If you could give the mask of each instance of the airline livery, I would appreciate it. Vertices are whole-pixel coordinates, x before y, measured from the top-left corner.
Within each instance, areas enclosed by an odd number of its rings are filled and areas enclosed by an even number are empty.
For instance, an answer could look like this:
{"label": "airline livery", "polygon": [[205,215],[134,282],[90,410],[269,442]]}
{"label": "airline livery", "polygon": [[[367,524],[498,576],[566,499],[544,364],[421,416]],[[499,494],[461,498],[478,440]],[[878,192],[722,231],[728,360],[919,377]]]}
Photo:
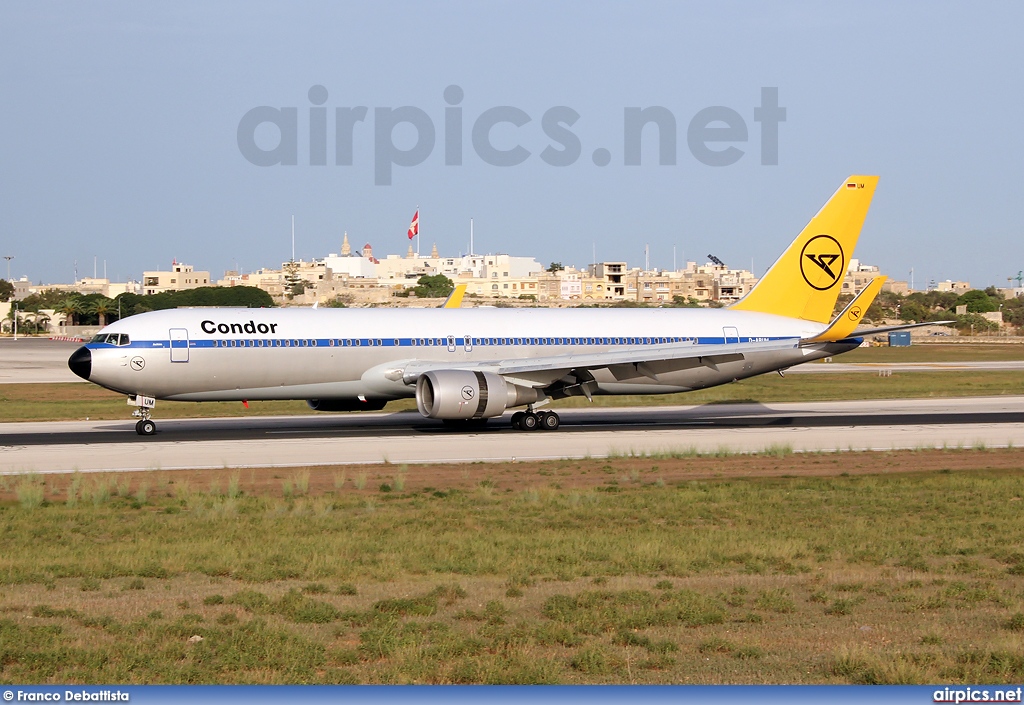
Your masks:
{"label": "airline livery", "polygon": [[137,417],[136,432],[149,437],[157,430],[151,416],[156,400],[200,401],[305,399],[314,411],[380,410],[390,400],[415,397],[421,415],[455,424],[480,423],[516,408],[510,422],[518,430],[558,429],[559,415],[542,407],[553,399],[579,395],[672,393],[707,388],[845,352],[861,344],[854,330],[886,278],[876,277],[834,320],[832,313],[877,182],[876,176],[850,176],[746,297],[726,309],[308,309],[199,308],[156,311],[132,316],[109,325],[69,358],[69,368],[82,378],[127,395]]}

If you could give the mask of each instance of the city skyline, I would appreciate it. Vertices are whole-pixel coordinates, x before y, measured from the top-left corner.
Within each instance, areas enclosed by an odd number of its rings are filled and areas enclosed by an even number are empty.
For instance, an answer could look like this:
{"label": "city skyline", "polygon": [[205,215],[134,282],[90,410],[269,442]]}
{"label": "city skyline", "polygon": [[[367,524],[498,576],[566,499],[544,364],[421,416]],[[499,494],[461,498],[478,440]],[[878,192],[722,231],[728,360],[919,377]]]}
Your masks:
{"label": "city skyline", "polygon": [[[758,270],[753,261],[748,266],[741,262],[723,262],[712,254],[692,257],[684,251],[676,249],[671,255],[672,261],[665,266],[652,259],[646,245],[644,249],[644,263],[636,263],[630,259],[599,259],[583,262],[553,260],[523,252],[484,251],[449,253],[438,250],[436,254],[415,254],[416,245],[404,236],[402,241],[413,248],[415,258],[425,261],[432,259],[457,259],[462,257],[507,255],[535,260],[543,270],[556,263],[567,269],[583,270],[605,262],[626,262],[629,271],[682,272],[691,264],[698,267],[720,265],[732,270],[742,270],[752,273],[756,277],[763,275],[771,263]],[[210,286],[218,285],[217,269],[205,269],[202,257],[174,257],[166,267],[156,263],[140,272],[122,277],[108,273],[105,261],[101,261],[97,256],[94,260],[92,278],[116,282],[141,282],[147,272],[168,272],[176,265],[200,266],[201,271],[208,271],[211,277]],[[923,280],[914,278],[915,272],[911,271],[904,278],[893,272],[888,272],[875,263],[869,263],[857,256],[849,261],[849,271],[860,264],[868,264],[886,275],[889,280],[905,281],[911,291],[927,291],[942,282],[967,281],[962,277],[950,277],[944,280],[933,279]],[[243,275],[264,271],[277,271],[290,260],[259,263],[251,267],[234,266],[220,271],[222,279],[234,274]],[[314,253],[307,257],[295,255],[295,263],[317,263],[344,254],[343,242],[339,247],[329,252]],[[67,280],[27,280],[32,286],[69,285],[91,278],[88,272],[83,273],[76,268],[77,276]],[[972,287],[981,289],[991,285],[999,288],[1012,287],[1014,281],[1020,289],[1018,276],[1008,277],[1006,286],[998,282]],[[399,250],[382,252],[378,248],[374,256],[406,258],[408,253]],[[350,244],[352,256],[360,257],[364,246],[379,247],[368,241],[364,245]],[[20,277],[12,276],[11,281],[18,281]],[[343,232],[343,241],[349,233]],[[432,241],[428,247],[436,245]]]}

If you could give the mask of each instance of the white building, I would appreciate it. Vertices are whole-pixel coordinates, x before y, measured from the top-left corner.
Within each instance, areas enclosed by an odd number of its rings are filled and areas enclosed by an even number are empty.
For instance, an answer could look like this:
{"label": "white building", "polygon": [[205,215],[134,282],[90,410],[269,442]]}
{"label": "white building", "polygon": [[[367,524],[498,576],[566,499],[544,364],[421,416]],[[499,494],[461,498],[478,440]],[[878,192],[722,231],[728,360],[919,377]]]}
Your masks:
{"label": "white building", "polygon": [[210,285],[210,275],[208,271],[195,271],[191,265],[177,263],[175,259],[169,271],[147,271],[143,272],[142,293],[148,295],[169,291],[177,291],[197,288]]}

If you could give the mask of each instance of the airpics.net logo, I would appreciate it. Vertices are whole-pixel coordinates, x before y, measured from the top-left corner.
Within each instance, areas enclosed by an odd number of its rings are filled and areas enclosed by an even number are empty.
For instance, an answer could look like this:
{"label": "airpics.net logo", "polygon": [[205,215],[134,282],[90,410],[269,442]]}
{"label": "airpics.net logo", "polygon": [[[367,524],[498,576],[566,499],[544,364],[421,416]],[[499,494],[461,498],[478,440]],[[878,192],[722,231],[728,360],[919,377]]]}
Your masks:
{"label": "airpics.net logo", "polygon": [[[482,163],[496,167],[516,167],[535,156],[551,167],[573,166],[584,155],[585,147],[573,128],[581,119],[580,113],[567,105],[549,107],[539,119],[540,138],[532,115],[517,107],[506,105],[487,108],[475,116],[467,115],[461,106],[466,94],[458,84],[443,89],[443,115],[440,141],[435,121],[427,111],[417,106],[374,107],[371,118],[368,106],[327,107],[328,89],[316,84],[308,90],[308,152],[300,156],[311,166],[328,166],[328,135],[334,135],[333,166],[353,167],[356,140],[372,139],[374,185],[391,185],[395,167],[410,168],[427,162],[440,142],[445,166],[460,166],[467,162],[465,151],[467,132],[472,153]],[[300,108],[260,106],[247,110],[237,125],[237,145],[244,159],[259,167],[298,166],[300,159],[299,132]],[[704,165],[715,167],[731,166],[745,157],[750,130],[743,113],[727,106],[710,106],[697,111],[685,125],[686,146],[691,156]],[[644,137],[656,139],[659,166],[677,165],[679,124],[672,111],[663,106],[623,107],[621,141],[621,165],[642,166]],[[760,165],[777,166],[779,157],[779,125],[786,120],[786,107],[780,107],[777,87],[762,87],[759,105],[746,113],[759,127]],[[602,146],[590,149],[590,160],[600,168],[612,164],[613,150]],[[521,143],[534,144],[539,138],[548,142],[536,155]],[[399,139],[414,134],[414,141]]]}

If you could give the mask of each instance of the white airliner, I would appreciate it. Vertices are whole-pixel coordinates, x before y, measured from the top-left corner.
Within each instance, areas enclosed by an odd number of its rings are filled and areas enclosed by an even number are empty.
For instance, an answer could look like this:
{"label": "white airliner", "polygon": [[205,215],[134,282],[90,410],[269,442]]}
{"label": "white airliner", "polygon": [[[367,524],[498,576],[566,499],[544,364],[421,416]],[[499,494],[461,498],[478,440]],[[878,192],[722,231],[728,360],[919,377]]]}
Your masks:
{"label": "white airliner", "polygon": [[552,411],[537,411],[550,400],[574,395],[671,393],[707,388],[852,350],[861,342],[853,332],[885,279],[875,278],[833,321],[832,313],[877,182],[876,176],[850,176],[746,297],[725,309],[396,309],[202,308],[155,311],[132,316],[109,325],[68,359],[71,370],[86,380],[127,395],[137,417],[136,432],[149,436],[157,430],[151,416],[156,400],[200,401],[305,399],[315,411],[380,410],[390,400],[415,397],[422,416],[457,423],[481,422],[522,406],[511,418],[517,430],[558,429],[560,417]]}

